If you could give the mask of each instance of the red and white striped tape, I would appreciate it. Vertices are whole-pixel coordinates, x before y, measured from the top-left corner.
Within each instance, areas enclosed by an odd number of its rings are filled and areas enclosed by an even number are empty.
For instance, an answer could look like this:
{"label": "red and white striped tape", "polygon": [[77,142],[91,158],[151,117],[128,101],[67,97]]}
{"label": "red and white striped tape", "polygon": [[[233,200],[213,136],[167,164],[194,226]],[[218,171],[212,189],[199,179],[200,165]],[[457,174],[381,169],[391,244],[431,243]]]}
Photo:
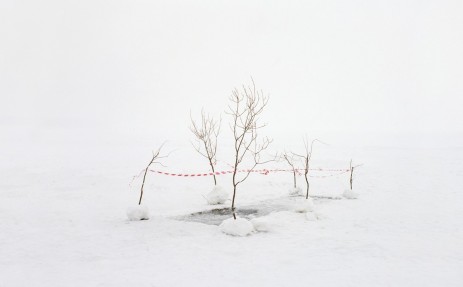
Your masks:
{"label": "red and white striped tape", "polygon": [[[203,177],[217,175],[222,175],[231,174],[235,171],[232,170],[211,172],[205,173],[174,173],[157,170],[148,170],[151,172],[174,177]],[[340,175],[346,173],[350,171],[349,169],[328,169],[317,168],[313,169],[308,169],[314,171],[319,171],[336,172],[338,173],[327,175],[308,175],[309,177],[318,178],[325,178]],[[263,169],[255,170],[243,169],[236,172],[243,173],[251,173],[249,172],[259,173],[263,175],[267,175],[272,172],[293,172],[293,169]],[[306,171],[303,169],[294,169],[300,175],[302,175],[301,171]]]}

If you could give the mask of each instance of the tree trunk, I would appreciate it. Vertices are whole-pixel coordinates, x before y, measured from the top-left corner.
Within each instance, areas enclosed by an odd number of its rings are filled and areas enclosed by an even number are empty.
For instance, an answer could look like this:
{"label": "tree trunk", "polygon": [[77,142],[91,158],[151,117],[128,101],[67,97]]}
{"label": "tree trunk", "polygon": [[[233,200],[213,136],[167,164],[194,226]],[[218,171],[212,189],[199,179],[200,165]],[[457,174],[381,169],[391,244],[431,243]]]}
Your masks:
{"label": "tree trunk", "polygon": [[154,155],[152,159],[146,168],[145,171],[143,178],[143,182],[142,183],[140,195],[139,202],[138,204],[141,205],[141,203],[143,195],[143,190],[144,186],[147,173],[150,166],[153,162],[155,159]]}
{"label": "tree trunk", "polygon": [[215,169],[213,164],[210,158],[209,160],[213,175],[214,183],[215,187],[217,185],[217,181],[216,178]]}
{"label": "tree trunk", "polygon": [[307,174],[305,174],[306,186],[307,186],[306,195],[306,199],[308,199],[309,195],[309,183],[308,179]]}
{"label": "tree trunk", "polygon": [[294,187],[296,190],[296,172],[293,168],[293,179]]}
{"label": "tree trunk", "polygon": [[235,181],[236,171],[235,169],[233,176],[233,194],[231,210],[232,212],[233,217],[236,221],[235,205],[234,207],[235,202],[236,192],[236,185]]}
{"label": "tree trunk", "polygon": [[354,167],[351,167],[350,182],[350,188],[352,191],[353,179],[353,175]]}

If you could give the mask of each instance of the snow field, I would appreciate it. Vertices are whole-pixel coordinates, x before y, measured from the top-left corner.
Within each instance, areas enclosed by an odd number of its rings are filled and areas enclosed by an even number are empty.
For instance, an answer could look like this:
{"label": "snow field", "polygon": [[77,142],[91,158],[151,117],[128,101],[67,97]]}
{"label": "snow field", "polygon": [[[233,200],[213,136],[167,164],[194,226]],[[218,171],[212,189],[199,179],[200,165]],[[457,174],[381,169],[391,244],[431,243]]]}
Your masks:
{"label": "snow field", "polygon": [[[93,150],[77,150],[69,159],[69,147],[63,148],[63,162],[45,156],[27,165],[16,167],[4,164],[18,162],[16,158],[3,161],[0,208],[0,284],[8,287],[41,286],[209,286],[271,286],[296,285],[309,280],[318,286],[461,286],[463,282],[461,270],[463,263],[462,195],[463,153],[457,150],[364,149],[357,151],[359,160],[366,164],[354,173],[354,189],[362,196],[357,200],[337,200],[349,183],[347,178],[311,179],[311,196],[331,197],[316,204],[316,212],[297,213],[292,210],[276,212],[250,220],[256,232],[249,236],[230,236],[222,232],[218,226],[176,220],[172,217],[229,205],[207,205],[202,195],[212,187],[210,178],[176,178],[151,174],[147,179],[143,203],[150,207],[151,220],[130,221],[124,212],[130,204],[136,204],[139,196],[139,182],[135,181],[129,189],[130,176],[138,173],[146,156],[142,151],[137,158],[132,154],[136,149],[109,149],[106,145],[93,156],[82,157],[79,153],[88,154]],[[284,174],[256,175],[241,185],[237,195],[237,207],[254,204],[269,199],[290,198],[287,191],[292,181]],[[341,163],[328,160],[313,165],[337,167]],[[222,186],[228,186],[230,178],[226,176],[217,178]],[[169,166],[180,166],[172,156]],[[323,220],[308,221],[321,215]]]}
{"label": "snow field", "polygon": [[319,219],[319,217],[317,213],[315,212],[306,212],[305,215],[307,220],[310,221],[315,221]]}

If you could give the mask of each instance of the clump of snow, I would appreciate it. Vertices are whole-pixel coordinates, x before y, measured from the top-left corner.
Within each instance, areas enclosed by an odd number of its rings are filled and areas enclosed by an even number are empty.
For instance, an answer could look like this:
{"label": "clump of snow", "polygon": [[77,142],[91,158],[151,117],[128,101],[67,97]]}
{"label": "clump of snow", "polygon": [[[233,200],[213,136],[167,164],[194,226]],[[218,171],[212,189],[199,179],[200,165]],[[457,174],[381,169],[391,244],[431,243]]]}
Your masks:
{"label": "clump of snow", "polygon": [[259,217],[251,220],[251,222],[253,225],[255,230],[259,232],[267,232],[272,230],[272,223],[269,217]]}
{"label": "clump of snow", "polygon": [[306,219],[309,221],[314,221],[318,220],[319,217],[318,216],[315,212],[306,212]]}
{"label": "clump of snow", "polygon": [[289,211],[280,211],[278,212],[273,212],[268,215],[252,219],[251,222],[254,226],[254,229],[259,232],[273,232],[285,230],[288,226],[305,218],[305,215],[296,213]]}
{"label": "clump of snow", "polygon": [[227,192],[221,187],[219,186],[215,186],[210,193],[208,193],[205,197],[208,203],[208,204],[213,205],[222,204],[226,202],[228,200],[229,196]]}
{"label": "clump of snow", "polygon": [[356,199],[358,198],[358,194],[353,191],[349,189],[346,189],[343,194],[343,197],[347,199]]}
{"label": "clump of snow", "polygon": [[289,195],[294,196],[303,195],[303,192],[301,188],[299,187],[295,187],[290,188],[288,192],[289,192]]}
{"label": "clump of snow", "polygon": [[143,205],[136,205],[138,206],[129,207],[127,210],[127,216],[129,220],[134,221],[143,220],[147,220],[150,218],[149,209],[147,206]]}
{"label": "clump of snow", "polygon": [[307,198],[309,199],[304,199],[300,201],[297,202],[294,208],[294,211],[299,213],[310,212],[314,211],[315,208],[314,203],[311,197]]}
{"label": "clump of snow", "polygon": [[234,236],[246,236],[250,234],[254,231],[254,227],[252,223],[248,220],[244,218],[237,217],[235,221],[234,217],[223,221],[219,228],[223,233]]}

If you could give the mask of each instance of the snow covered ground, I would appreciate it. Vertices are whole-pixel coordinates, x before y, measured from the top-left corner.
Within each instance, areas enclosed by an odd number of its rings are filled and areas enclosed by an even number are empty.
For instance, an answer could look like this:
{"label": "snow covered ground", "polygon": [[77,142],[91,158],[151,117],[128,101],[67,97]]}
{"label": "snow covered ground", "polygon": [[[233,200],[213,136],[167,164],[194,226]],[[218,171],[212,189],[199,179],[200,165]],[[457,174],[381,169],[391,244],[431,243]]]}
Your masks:
{"label": "snow covered ground", "polygon": [[[33,144],[19,141],[1,154],[0,213],[0,286],[293,286],[463,286],[463,148],[325,148],[314,157],[313,166],[330,167],[346,167],[353,154],[356,162],[365,164],[355,173],[354,188],[360,196],[355,200],[328,200],[316,206],[321,219],[309,222],[303,214],[287,210],[271,214],[272,229],[267,232],[255,233],[247,237],[234,237],[223,234],[218,226],[173,219],[194,212],[211,209],[203,197],[211,190],[212,178],[175,178],[149,173],[144,202],[150,208],[151,220],[128,221],[125,210],[138,202],[139,178],[129,186],[132,179],[145,165],[150,155],[149,144],[124,139],[118,142],[95,139],[92,144],[79,142],[78,135],[51,138],[41,132]],[[256,174],[240,187],[236,205],[250,205],[271,199],[285,198],[292,183],[291,174],[276,173],[267,175]],[[192,148],[186,144],[168,158],[166,171],[207,170],[207,164],[196,157]],[[340,196],[349,182],[346,174],[338,177],[312,180],[311,193],[315,195]],[[218,177],[220,185],[229,189],[230,176]]]}
{"label": "snow covered ground", "polygon": [[[0,287],[187,286],[362,286],[463,286],[463,73],[463,5],[461,0],[420,1],[270,1],[266,0],[140,1],[111,0],[46,1],[0,1]],[[176,177],[149,173],[142,204],[148,209],[133,209],[139,199],[140,177],[131,180],[148,164],[152,151],[168,140],[163,151],[173,153],[154,169],[172,173],[208,172],[207,162],[189,145],[192,137],[188,128],[191,118],[198,120],[202,107],[209,115],[223,119],[219,142],[217,170],[230,169],[230,116],[225,114],[233,89],[252,84],[270,99],[257,126],[268,124],[258,134],[274,139],[268,152],[303,152],[302,136],[330,144],[315,143],[311,167],[348,168],[350,160],[363,165],[354,171],[354,191],[358,199],[341,198],[348,185],[348,175],[311,179],[310,192],[314,197],[315,211],[301,214],[300,197],[289,197],[294,182],[291,173],[254,174],[239,187],[236,202],[238,216],[250,219],[259,231],[241,238],[224,234],[218,225],[228,217],[216,211],[217,219],[202,215],[231,204],[208,205],[204,197],[216,202],[222,200],[220,192],[207,196],[213,187],[211,177]],[[218,184],[231,193],[230,174],[218,176]],[[262,168],[289,168],[283,163],[272,163]],[[299,176],[298,185],[304,191],[304,180]],[[313,171],[314,177],[326,173]]]}

